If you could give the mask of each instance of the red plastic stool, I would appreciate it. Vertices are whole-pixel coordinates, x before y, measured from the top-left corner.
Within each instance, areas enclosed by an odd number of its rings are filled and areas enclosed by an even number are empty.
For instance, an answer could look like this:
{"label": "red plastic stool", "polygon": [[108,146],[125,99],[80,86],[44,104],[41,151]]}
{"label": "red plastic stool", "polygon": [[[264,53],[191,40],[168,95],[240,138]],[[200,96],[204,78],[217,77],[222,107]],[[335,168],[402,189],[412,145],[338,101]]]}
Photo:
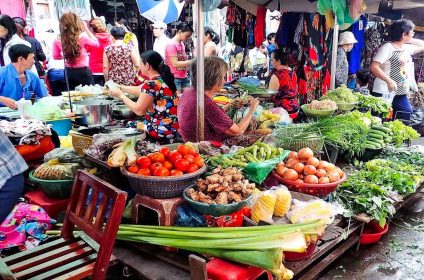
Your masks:
{"label": "red plastic stool", "polygon": [[57,219],[58,215],[62,212],[66,211],[68,205],[69,199],[56,199],[47,197],[47,196],[43,191],[39,190],[28,191],[24,196],[24,198],[30,203],[38,205],[42,207],[48,214],[51,218]]}
{"label": "red plastic stool", "polygon": [[215,258],[206,264],[207,276],[208,280],[252,280],[256,279],[265,274],[268,280],[272,280],[273,278],[271,273],[263,269],[247,265],[239,264],[231,262],[226,261],[218,258]]}

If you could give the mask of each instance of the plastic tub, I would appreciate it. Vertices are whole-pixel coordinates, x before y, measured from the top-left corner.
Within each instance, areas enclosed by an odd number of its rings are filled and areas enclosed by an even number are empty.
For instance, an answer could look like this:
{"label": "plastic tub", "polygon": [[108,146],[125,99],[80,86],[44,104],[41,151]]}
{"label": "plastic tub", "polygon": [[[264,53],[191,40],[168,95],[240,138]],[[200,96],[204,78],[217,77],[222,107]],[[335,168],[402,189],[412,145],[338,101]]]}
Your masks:
{"label": "plastic tub", "polygon": [[71,119],[67,118],[65,119],[54,120],[50,121],[46,121],[47,124],[52,124],[52,128],[57,132],[59,136],[68,136],[69,132],[72,128],[72,124]]}
{"label": "plastic tub", "polygon": [[365,225],[364,229],[360,238],[360,244],[363,245],[372,244],[376,243],[380,240],[383,235],[387,233],[389,226],[387,222],[385,225],[383,229],[376,221],[372,221]]}
{"label": "plastic tub", "polygon": [[317,246],[317,243],[315,242],[311,242],[303,253],[292,252],[288,252],[284,251],[284,260],[287,261],[298,261],[305,260],[311,257],[314,253]]}

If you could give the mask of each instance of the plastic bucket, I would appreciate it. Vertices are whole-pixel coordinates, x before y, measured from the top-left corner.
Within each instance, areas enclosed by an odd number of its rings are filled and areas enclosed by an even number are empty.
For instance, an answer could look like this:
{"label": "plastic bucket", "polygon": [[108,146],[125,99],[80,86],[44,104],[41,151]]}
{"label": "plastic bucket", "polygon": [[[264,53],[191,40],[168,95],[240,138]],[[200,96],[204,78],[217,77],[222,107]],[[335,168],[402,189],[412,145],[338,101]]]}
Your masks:
{"label": "plastic bucket", "polygon": [[59,120],[47,121],[48,124],[52,124],[52,129],[53,129],[57,132],[59,136],[67,136],[72,128],[72,124],[71,119],[61,119]]}
{"label": "plastic bucket", "polygon": [[385,228],[381,228],[377,222],[372,221],[365,225],[363,232],[360,238],[360,244],[363,245],[377,243],[385,233],[387,233],[389,226],[387,222],[384,227]]}

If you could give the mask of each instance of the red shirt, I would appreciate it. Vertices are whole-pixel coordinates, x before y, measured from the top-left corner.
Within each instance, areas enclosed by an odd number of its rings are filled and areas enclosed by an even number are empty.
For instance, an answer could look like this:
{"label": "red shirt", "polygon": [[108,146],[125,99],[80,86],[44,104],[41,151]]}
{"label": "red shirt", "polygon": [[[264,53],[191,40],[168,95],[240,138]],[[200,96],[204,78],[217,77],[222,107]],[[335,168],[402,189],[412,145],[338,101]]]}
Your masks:
{"label": "red shirt", "polygon": [[112,38],[110,34],[108,33],[97,33],[93,35],[97,38],[97,39],[99,43],[98,47],[87,46],[87,51],[90,52],[89,61],[89,66],[90,70],[94,73],[102,73],[103,75],[103,58],[104,48],[112,44]]}
{"label": "red shirt", "polygon": [[[205,120],[204,137],[207,142],[209,140],[223,142],[228,137],[225,133],[234,123],[228,116],[212,99],[205,95],[204,116]],[[192,88],[185,90],[179,101],[177,112],[180,129],[180,133],[185,143],[188,141],[196,142],[197,102],[196,90]]]}

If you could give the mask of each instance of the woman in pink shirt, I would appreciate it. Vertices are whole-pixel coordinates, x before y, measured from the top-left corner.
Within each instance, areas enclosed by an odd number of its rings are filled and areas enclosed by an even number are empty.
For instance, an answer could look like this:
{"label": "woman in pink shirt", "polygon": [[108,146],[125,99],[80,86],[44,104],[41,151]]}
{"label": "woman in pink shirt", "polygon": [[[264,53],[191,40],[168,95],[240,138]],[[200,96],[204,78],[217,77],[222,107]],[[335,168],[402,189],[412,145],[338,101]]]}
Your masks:
{"label": "woman in pink shirt", "polygon": [[107,31],[106,27],[103,23],[99,18],[94,18],[96,19],[91,19],[89,25],[99,43],[99,47],[92,47],[88,46],[86,50],[90,52],[89,61],[89,67],[93,74],[95,84],[104,85],[105,79],[104,81],[103,68],[103,54],[105,47],[106,47],[112,44],[112,37]]}
{"label": "woman in pink shirt", "polygon": [[171,71],[174,75],[175,79],[175,83],[177,87],[177,93],[180,94],[186,88],[190,87],[190,81],[188,77],[187,72],[188,68],[193,61],[187,59],[184,43],[190,38],[193,32],[192,28],[188,23],[182,22],[177,28],[177,32],[169,44],[165,47],[165,63],[170,67]]}
{"label": "woman in pink shirt", "polygon": [[[69,86],[72,90],[79,85],[89,85],[94,84],[94,81],[92,73],[88,66],[88,53],[87,48],[100,46],[96,38],[87,27],[87,25],[75,14],[70,12],[62,15],[60,19],[61,42],[55,40],[53,47],[53,59],[60,59],[65,58],[65,74],[68,76]],[[62,42],[64,46],[62,49]]]}

